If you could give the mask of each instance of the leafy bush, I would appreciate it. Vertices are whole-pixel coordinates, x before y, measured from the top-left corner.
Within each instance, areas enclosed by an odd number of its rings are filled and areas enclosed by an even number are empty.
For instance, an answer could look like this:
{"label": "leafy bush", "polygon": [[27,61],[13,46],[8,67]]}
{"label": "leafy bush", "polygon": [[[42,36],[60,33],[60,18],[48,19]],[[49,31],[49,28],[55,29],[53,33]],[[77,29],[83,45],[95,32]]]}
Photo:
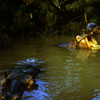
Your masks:
{"label": "leafy bush", "polygon": [[0,3],[0,8],[1,6],[0,12],[1,18],[1,22],[0,26],[1,28],[0,32],[2,33],[6,33],[9,37],[10,38],[18,38],[30,36],[35,36],[37,35],[42,36],[49,35],[49,36],[53,35],[66,34],[70,34],[74,35],[79,34],[79,33],[84,26],[89,22],[96,22],[98,25],[100,22],[100,15],[99,11],[100,7],[100,0],[11,0],[9,3],[8,0],[1,0]]}

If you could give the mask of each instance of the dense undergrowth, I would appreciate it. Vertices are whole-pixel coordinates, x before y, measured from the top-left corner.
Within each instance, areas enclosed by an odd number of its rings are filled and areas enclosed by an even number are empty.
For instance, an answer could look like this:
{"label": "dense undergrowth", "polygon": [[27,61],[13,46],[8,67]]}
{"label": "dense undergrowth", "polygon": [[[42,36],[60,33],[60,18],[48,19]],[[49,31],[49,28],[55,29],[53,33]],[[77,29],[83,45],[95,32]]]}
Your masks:
{"label": "dense undergrowth", "polygon": [[100,15],[99,11],[100,7],[100,1],[98,0],[0,0],[0,47],[4,47],[8,45],[12,39],[17,39],[26,37],[43,36],[50,36],[64,34],[75,35],[80,33],[83,27],[84,28],[88,22],[94,22],[98,24],[99,26],[100,20]]}

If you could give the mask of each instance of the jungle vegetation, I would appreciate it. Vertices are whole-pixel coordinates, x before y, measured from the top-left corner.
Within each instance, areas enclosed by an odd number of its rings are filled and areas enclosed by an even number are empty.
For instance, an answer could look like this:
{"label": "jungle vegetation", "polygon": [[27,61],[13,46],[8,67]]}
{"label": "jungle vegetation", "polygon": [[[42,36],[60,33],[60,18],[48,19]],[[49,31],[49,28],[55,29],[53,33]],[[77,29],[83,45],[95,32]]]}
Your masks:
{"label": "jungle vegetation", "polygon": [[86,24],[90,22],[94,22],[98,24],[99,26],[100,22],[100,11],[99,13],[100,7],[100,0],[0,0],[0,47],[4,47],[4,46],[8,45],[11,40],[16,39],[27,37],[32,36],[30,37],[39,36],[50,36],[64,34],[75,35],[80,32],[82,28],[86,26]]}

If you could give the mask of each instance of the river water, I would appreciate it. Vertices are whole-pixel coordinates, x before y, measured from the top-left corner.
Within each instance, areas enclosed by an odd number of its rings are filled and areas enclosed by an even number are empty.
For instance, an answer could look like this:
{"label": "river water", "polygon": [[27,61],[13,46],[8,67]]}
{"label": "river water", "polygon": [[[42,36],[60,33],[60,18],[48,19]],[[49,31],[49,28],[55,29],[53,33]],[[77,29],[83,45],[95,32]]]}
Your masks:
{"label": "river water", "polygon": [[78,50],[69,50],[65,48],[61,47],[59,47],[59,44],[68,42],[74,39],[70,36],[58,36],[56,37],[36,38],[31,39],[24,41],[26,40],[20,41],[18,42],[13,44],[12,47],[5,49],[0,50],[0,72],[1,72],[10,68],[11,68],[15,67],[17,62],[29,59],[36,58],[39,60],[41,60],[45,61],[45,65],[44,68],[46,71],[40,74],[38,79],[36,81],[39,86],[40,87],[36,90],[31,91],[33,92],[27,92],[25,91],[23,96],[22,99],[23,100],[100,100],[100,51],[94,50],[76,49]]}

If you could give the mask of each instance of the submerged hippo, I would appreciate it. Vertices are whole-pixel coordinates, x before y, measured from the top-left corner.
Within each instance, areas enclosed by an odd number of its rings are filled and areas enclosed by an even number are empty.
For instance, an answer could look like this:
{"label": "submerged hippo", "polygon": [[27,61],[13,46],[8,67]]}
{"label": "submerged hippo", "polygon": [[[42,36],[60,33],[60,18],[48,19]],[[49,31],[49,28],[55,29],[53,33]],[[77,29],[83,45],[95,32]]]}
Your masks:
{"label": "submerged hippo", "polygon": [[32,91],[33,89],[37,89],[38,87],[38,86],[35,81],[35,78],[37,78],[38,74],[41,70],[39,66],[38,68],[38,65],[40,66],[40,62],[39,64],[35,65],[37,64],[31,64],[27,63],[29,64],[25,64],[22,66],[18,66],[18,67],[11,70],[7,72],[4,72],[3,75],[3,79],[1,83],[2,89],[1,99],[4,100],[21,100],[21,98],[23,94],[24,91]]}

